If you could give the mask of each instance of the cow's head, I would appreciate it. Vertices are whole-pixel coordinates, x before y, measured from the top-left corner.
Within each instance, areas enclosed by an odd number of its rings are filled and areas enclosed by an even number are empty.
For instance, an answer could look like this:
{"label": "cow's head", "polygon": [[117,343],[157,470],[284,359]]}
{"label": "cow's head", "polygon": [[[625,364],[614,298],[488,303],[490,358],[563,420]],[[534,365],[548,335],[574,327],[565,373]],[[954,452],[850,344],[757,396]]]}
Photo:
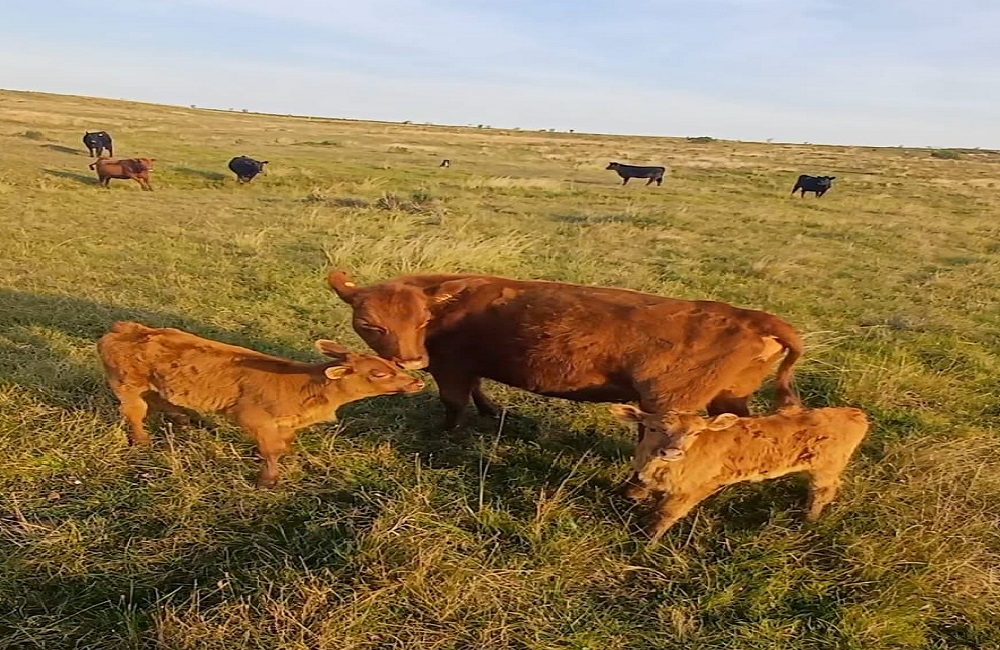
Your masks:
{"label": "cow's head", "polygon": [[268,161],[258,161],[257,166],[258,172],[262,175],[266,175],[266,166],[268,165]]}
{"label": "cow's head", "polygon": [[357,354],[336,342],[328,340],[317,340],[314,345],[320,353],[331,358],[334,362],[325,368],[324,375],[332,382],[337,382],[336,388],[341,392],[345,391],[356,398],[397,393],[412,393],[424,389],[424,382],[420,379],[409,375],[384,359],[374,355]]}
{"label": "cow's head", "polygon": [[616,170],[620,165],[620,163],[616,162],[609,162],[608,166],[604,169],[607,170]]}
{"label": "cow's head", "polygon": [[397,280],[361,287],[352,282],[346,271],[332,271],[328,276],[328,284],[335,293],[353,308],[352,325],[357,333],[375,352],[405,369],[413,370],[427,367],[429,363],[426,341],[427,328],[443,305],[485,280],[474,278],[463,278],[446,281],[431,287],[420,287]]}
{"label": "cow's head", "polygon": [[141,168],[146,171],[150,171],[153,170],[156,159],[154,158],[139,158],[135,160],[137,160]]}
{"label": "cow's head", "polygon": [[691,412],[668,411],[660,414],[647,413],[634,406],[621,404],[610,406],[613,415],[626,422],[638,424],[646,428],[643,436],[637,446],[633,463],[636,471],[641,472],[651,461],[663,461],[670,462],[682,459],[699,434],[705,431],[716,431],[729,428],[739,421],[739,416],[727,413],[710,418],[706,418]]}

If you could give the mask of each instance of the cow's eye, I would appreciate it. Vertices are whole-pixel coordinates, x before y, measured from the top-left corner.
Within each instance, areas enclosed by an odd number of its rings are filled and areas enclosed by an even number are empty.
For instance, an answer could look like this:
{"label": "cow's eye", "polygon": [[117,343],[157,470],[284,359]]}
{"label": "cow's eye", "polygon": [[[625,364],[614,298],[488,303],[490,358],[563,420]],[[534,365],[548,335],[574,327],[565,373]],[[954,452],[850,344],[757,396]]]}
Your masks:
{"label": "cow's eye", "polygon": [[360,323],[360,327],[366,330],[377,332],[381,334],[387,333],[387,329],[381,326],[377,325],[367,322]]}
{"label": "cow's eye", "polygon": [[430,319],[428,319],[424,321],[418,326],[418,329],[424,329],[429,325],[430,321]]}
{"label": "cow's eye", "polygon": [[370,373],[370,377],[378,379],[385,378],[390,376],[390,372],[376,370]]}

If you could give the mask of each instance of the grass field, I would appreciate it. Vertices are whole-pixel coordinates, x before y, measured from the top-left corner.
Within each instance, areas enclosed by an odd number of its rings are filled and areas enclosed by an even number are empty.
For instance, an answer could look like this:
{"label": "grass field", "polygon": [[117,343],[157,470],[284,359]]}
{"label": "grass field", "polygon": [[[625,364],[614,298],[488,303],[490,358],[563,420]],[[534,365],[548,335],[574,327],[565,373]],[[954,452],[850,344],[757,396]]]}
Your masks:
{"label": "grass field", "polygon": [[[1000,153],[767,144],[470,129],[255,115],[4,91],[0,99],[0,648],[535,649],[777,649],[1000,648]],[[625,477],[633,435],[601,406],[547,399],[492,384],[488,388],[507,409],[501,422],[472,418],[463,436],[445,439],[434,432],[442,414],[433,387],[419,396],[374,399],[344,407],[340,422],[304,432],[276,490],[253,490],[257,466],[252,446],[233,428],[155,428],[152,451],[131,450],[96,361],[94,342],[115,319],[141,319],[308,361],[313,339],[328,336],[362,349],[348,322],[349,311],[324,286],[326,269],[348,268],[361,283],[419,271],[465,271],[626,287],[679,297],[719,299],[783,315],[805,333],[808,348],[796,382],[808,405],[855,405],[871,413],[874,429],[846,475],[843,496],[816,525],[802,523],[803,483],[792,479],[728,489],[709,500],[652,549],[633,531],[645,514],[610,492]],[[80,138],[86,129],[111,131],[118,155],[156,157],[152,194],[129,180],[99,190]],[[671,166],[663,187],[619,186],[608,160]],[[269,175],[239,187],[224,165],[238,153],[271,161]],[[820,200],[787,196],[798,173],[836,174],[834,189]]]}

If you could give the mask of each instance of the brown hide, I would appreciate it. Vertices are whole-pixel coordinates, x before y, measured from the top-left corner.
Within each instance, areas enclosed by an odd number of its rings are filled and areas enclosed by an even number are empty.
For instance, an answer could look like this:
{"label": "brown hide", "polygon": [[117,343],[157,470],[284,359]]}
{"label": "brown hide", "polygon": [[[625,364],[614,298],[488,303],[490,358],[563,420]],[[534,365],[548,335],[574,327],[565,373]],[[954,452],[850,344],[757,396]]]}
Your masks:
{"label": "brown hide", "polygon": [[438,383],[447,414],[445,427],[455,427],[471,395],[481,413],[495,412],[496,407],[480,390],[480,379],[486,378],[540,394],[582,401],[638,401],[649,411],[702,409],[748,415],[747,400],[784,355],[776,380],[779,405],[799,403],[791,387],[792,367],[802,352],[802,341],[792,326],[779,317],[718,302],[681,300],[621,289],[471,275],[413,275],[359,288],[342,270],[328,276],[330,287],[353,308],[353,327],[374,351],[406,368],[426,367]]}
{"label": "brown hide", "polygon": [[132,179],[137,181],[143,190],[153,191],[149,181],[149,173],[153,168],[153,164],[156,159],[144,158],[113,160],[105,158],[100,158],[93,163],[89,167],[96,170],[100,183],[105,187],[109,186],[110,179]]}
{"label": "brown hide", "polygon": [[868,431],[868,419],[862,411],[852,408],[787,408],[770,415],[742,418],[729,413],[707,419],[693,413],[670,412],[659,414],[645,413],[633,406],[617,405],[611,409],[619,418],[644,426],[645,433],[637,448],[633,463],[638,479],[645,488],[662,496],[658,516],[650,532],[656,539],[704,499],[722,487],[745,481],[755,482],[806,471],[810,479],[810,501],[807,517],[811,520],[818,518],[825,506],[835,498],[843,469]]}
{"label": "brown hide", "polygon": [[138,323],[118,322],[97,344],[110,386],[121,402],[121,410],[131,426],[130,441],[134,444],[150,443],[143,421],[157,410],[186,417],[186,410],[224,415],[243,428],[256,442],[265,462],[257,484],[271,486],[278,478],[278,459],[288,450],[298,430],[319,422],[334,420],[337,409],[344,404],[370,396],[419,391],[424,383],[377,356],[356,354],[331,341],[316,341],[318,350],[332,359],[326,363],[310,364],[276,357],[207,339],[174,328],[151,328]]}

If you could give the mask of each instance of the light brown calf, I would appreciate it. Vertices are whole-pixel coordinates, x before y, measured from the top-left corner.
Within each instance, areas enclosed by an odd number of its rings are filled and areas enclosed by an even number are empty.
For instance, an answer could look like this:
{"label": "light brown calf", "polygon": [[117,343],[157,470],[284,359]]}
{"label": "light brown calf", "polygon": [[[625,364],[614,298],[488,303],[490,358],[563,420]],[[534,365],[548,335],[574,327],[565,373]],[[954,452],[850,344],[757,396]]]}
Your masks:
{"label": "light brown calf", "polygon": [[255,440],[264,462],[258,480],[258,487],[274,486],[279,476],[278,459],[287,452],[298,430],[317,423],[336,420],[336,410],[344,404],[375,395],[416,392],[423,388],[423,382],[377,356],[353,353],[333,341],[318,340],[315,347],[332,361],[315,364],[302,363],[203,338],[174,328],[151,328],[135,322],[118,322],[99,341],[98,348],[110,385],[120,401],[122,413],[131,427],[130,443],[149,444],[149,437],[143,423],[150,414],[159,411],[187,418],[186,410],[225,415],[241,427]]}
{"label": "light brown calf", "polygon": [[653,542],[703,500],[724,486],[746,481],[755,482],[799,472],[809,473],[810,493],[807,520],[817,520],[825,506],[835,498],[840,484],[840,476],[851,456],[868,431],[869,425],[865,413],[855,408],[831,408],[809,409],[790,407],[771,415],[748,417],[726,414],[705,418],[695,414],[672,411],[662,414],[646,413],[633,406],[619,404],[610,408],[619,419],[645,426],[645,433],[636,450],[633,466],[642,485],[660,496],[657,515],[650,529]]}
{"label": "light brown calf", "polygon": [[132,179],[137,181],[143,190],[153,191],[150,183],[149,174],[156,159],[146,158],[140,158],[113,160],[101,157],[94,161],[89,167],[96,170],[100,184],[107,188],[111,179]]}

